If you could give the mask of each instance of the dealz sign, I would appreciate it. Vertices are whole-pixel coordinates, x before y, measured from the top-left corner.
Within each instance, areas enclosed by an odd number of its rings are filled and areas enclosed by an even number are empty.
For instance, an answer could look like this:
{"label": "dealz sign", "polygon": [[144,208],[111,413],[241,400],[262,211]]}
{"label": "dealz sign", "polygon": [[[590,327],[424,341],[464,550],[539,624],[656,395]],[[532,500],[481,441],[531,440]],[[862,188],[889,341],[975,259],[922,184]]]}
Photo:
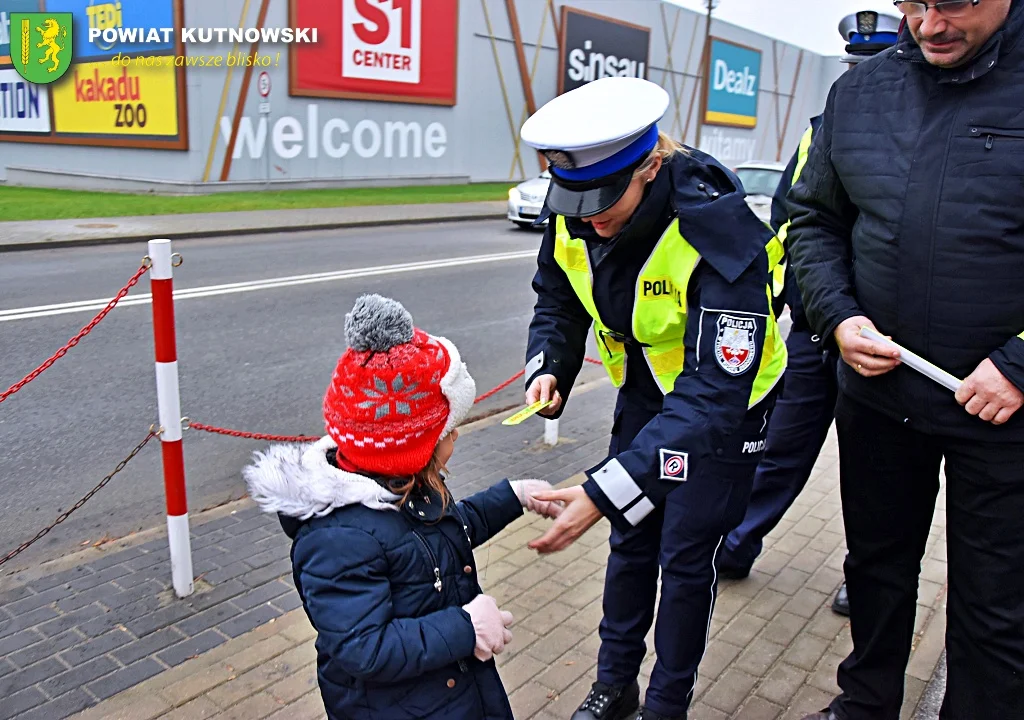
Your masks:
{"label": "dealz sign", "polygon": [[445,105],[455,105],[456,95],[458,0],[290,0],[291,22],[319,26],[319,43],[291,47],[290,95],[295,96],[325,97]]}
{"label": "dealz sign", "polygon": [[558,93],[562,94],[600,78],[609,77],[624,77],[647,78],[650,47],[650,29],[613,18],[586,12],[563,5],[561,17],[561,54],[558,79]]}
{"label": "dealz sign", "polygon": [[761,68],[761,51],[717,38],[712,38],[705,75],[710,81],[705,83],[704,104],[704,120],[705,124],[753,129],[757,123]]}

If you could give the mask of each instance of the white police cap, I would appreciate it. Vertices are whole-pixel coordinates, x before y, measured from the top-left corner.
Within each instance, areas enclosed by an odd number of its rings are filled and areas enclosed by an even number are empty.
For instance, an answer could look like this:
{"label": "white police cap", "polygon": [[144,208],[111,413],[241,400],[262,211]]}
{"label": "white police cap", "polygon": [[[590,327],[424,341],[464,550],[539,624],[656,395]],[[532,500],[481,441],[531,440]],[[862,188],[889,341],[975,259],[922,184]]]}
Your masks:
{"label": "white police cap", "polygon": [[897,43],[901,19],[869,10],[865,10],[845,16],[839,23],[839,33],[847,43],[846,54],[840,62],[855,64],[867,59]]}
{"label": "white police cap", "polygon": [[662,87],[643,79],[623,77],[609,77],[593,81],[553,99],[538,110],[521,128],[521,137],[524,143],[542,152],[551,166],[552,182],[549,189],[548,206],[555,213],[570,217],[584,217],[602,212],[616,203],[628,188],[633,172],[646,158],[656,145],[658,138],[657,122],[664,116],[669,104],[669,95]]}

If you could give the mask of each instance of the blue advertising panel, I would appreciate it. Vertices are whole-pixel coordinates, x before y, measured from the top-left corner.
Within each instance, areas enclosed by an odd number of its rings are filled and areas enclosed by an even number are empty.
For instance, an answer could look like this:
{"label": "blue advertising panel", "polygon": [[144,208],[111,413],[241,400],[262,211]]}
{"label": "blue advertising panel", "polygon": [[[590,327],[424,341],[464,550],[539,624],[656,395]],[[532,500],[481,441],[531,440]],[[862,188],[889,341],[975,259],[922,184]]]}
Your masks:
{"label": "blue advertising panel", "polygon": [[[115,0],[111,2],[104,0],[45,0],[45,11],[72,12],[74,16],[74,37],[75,61],[91,58],[115,56],[119,53],[132,54],[171,54],[176,47],[176,29],[169,33],[162,30],[175,28],[173,0]],[[90,41],[90,28],[107,33]]]}
{"label": "blue advertising panel", "polygon": [[0,65],[11,65],[10,52],[11,29],[10,16],[12,12],[37,12],[41,9],[39,0],[0,0]]}
{"label": "blue advertising panel", "polygon": [[708,72],[709,82],[705,83],[705,124],[747,128],[756,128],[761,69],[761,51],[716,38],[712,38]]}

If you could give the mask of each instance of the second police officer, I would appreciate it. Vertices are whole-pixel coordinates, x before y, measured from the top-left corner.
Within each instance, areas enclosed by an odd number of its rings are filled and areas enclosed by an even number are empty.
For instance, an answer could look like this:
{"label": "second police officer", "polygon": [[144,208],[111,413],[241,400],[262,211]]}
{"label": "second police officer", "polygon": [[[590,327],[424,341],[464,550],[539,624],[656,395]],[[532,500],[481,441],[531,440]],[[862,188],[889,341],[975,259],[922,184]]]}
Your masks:
{"label": "second police officer", "polygon": [[[823,344],[813,332],[803,311],[803,304],[791,267],[787,263],[781,297],[790,308],[792,324],[786,341],[789,355],[785,386],[778,399],[768,434],[765,452],[757,471],[749,504],[743,522],[728,535],[718,559],[720,577],[735,579],[746,577],[761,551],[763,538],[775,528],[802,490],[810,476],[834,418],[837,397],[836,370],[837,353],[822,350]],[[870,11],[863,11],[843,17],[838,32],[848,42],[846,55],[841,60],[850,68],[896,44],[900,19]],[[813,118],[785,171],[772,203],[771,226],[785,243],[789,222],[786,195],[803,171],[814,134],[821,125],[822,115]],[[833,611],[843,615],[850,615],[845,582],[840,588],[832,604]]]}
{"label": "second police officer", "polygon": [[[526,377],[528,402],[553,399],[548,416],[560,415],[584,360],[588,333],[593,328],[601,359],[618,392],[608,458],[586,472],[587,480],[580,486],[537,496],[566,503],[564,511],[548,532],[529,545],[543,553],[564,549],[604,515],[612,524],[596,682],[572,719],[685,719],[706,645],[718,583],[714,563],[725,535],[743,516],[788,354],[772,308],[771,272],[782,256],[781,244],[747,207],[739,180],[709,155],[679,145],[657,129],[670,101],[662,87],[641,79],[615,77],[597,80],[553,99],[522,126],[522,141],[547,155],[552,178],[546,205],[550,220],[540,248],[534,286],[538,297],[529,336]],[[657,658],[641,709],[637,679],[646,650],[645,637],[654,621],[659,570],[662,588],[654,639]]]}

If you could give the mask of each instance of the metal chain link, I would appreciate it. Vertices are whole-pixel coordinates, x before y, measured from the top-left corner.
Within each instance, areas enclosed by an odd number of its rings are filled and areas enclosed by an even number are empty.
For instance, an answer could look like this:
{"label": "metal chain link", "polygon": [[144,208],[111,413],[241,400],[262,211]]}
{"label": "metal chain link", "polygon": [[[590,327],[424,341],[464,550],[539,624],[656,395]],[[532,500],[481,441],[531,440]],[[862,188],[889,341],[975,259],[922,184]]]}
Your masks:
{"label": "metal chain link", "polygon": [[150,266],[147,258],[139,269],[129,281],[98,315],[88,324],[84,327],[64,346],[22,380],[0,394],[0,403],[1,403],[35,379],[80,342],[88,334],[94,329],[130,290],[148,270]]}
{"label": "metal chain link", "polygon": [[216,427],[192,421],[186,418],[184,419],[185,429],[191,429],[211,433],[246,439],[252,439],[276,442],[314,442],[320,440],[320,437],[298,436],[283,436],[239,431]]}
{"label": "metal chain link", "polygon": [[137,445],[125,459],[117,465],[113,472],[105,478],[68,510],[60,515],[52,524],[42,529],[37,535],[14,550],[0,560],[0,566],[17,556],[43,537],[64,521],[73,513],[80,508],[100,490],[115,476],[124,469],[129,462],[155,437],[161,432],[152,425],[145,439]]}

